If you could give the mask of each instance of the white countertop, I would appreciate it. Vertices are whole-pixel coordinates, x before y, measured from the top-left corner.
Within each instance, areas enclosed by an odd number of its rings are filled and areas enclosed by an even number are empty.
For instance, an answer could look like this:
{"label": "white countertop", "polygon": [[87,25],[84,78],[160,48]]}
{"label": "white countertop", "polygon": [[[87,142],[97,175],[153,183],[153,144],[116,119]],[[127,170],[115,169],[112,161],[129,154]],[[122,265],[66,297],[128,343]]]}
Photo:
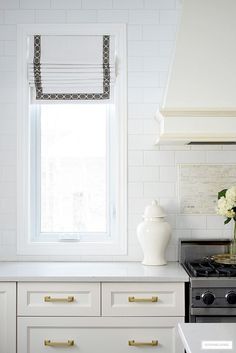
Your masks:
{"label": "white countertop", "polygon": [[236,323],[184,323],[179,325],[179,331],[184,347],[188,353],[211,353],[236,352]]}
{"label": "white countertop", "polygon": [[95,281],[110,282],[114,281],[119,282],[128,282],[132,281],[147,282],[186,282],[190,279],[187,274],[178,262],[170,262],[164,266],[145,266],[140,263],[134,262],[0,262],[0,281],[66,281],[94,282]]}

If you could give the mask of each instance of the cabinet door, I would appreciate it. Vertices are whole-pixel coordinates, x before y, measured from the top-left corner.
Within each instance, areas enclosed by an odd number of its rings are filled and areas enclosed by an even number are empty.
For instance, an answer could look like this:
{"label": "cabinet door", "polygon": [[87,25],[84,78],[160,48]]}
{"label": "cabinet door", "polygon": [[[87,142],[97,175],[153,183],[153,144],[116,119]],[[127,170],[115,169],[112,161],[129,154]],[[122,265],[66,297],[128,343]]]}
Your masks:
{"label": "cabinet door", "polygon": [[105,316],[184,316],[184,283],[102,283],[102,315]]}
{"label": "cabinet door", "polygon": [[71,352],[76,353],[135,353],[140,352],[157,353],[184,353],[177,330],[177,322],[183,322],[183,318],[135,318],[65,318],[33,318],[19,317],[18,322],[19,333],[18,336],[18,353],[41,353],[54,352],[67,353]]}
{"label": "cabinet door", "polygon": [[0,285],[0,353],[16,353],[16,283],[8,283],[2,282]]}
{"label": "cabinet door", "polygon": [[48,283],[42,282],[40,283],[18,283],[18,315],[21,316],[100,316],[100,283]]}

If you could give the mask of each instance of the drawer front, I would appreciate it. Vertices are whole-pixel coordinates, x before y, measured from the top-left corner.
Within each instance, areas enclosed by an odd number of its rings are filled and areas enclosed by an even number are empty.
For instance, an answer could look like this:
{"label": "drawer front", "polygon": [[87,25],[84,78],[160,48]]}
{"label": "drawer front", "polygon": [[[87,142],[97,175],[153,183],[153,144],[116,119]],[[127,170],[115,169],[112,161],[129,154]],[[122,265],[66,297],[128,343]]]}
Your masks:
{"label": "drawer front", "polygon": [[21,316],[100,316],[100,283],[18,283],[18,315]]}
{"label": "drawer front", "polygon": [[80,322],[81,318],[76,321],[75,318],[64,318],[62,322],[60,318],[44,318],[18,318],[19,333],[18,338],[18,353],[42,353],[53,352],[94,353],[132,353],[140,352],[179,353],[184,353],[177,333],[177,321],[170,320],[165,322],[163,326],[147,327],[140,321],[140,327],[132,327],[132,323],[123,318],[117,327],[115,319],[106,322],[102,321],[103,318],[96,318],[101,320],[94,323],[93,321],[89,322],[85,320]]}
{"label": "drawer front", "polygon": [[184,283],[104,283],[102,286],[102,312],[103,316],[184,316]]}

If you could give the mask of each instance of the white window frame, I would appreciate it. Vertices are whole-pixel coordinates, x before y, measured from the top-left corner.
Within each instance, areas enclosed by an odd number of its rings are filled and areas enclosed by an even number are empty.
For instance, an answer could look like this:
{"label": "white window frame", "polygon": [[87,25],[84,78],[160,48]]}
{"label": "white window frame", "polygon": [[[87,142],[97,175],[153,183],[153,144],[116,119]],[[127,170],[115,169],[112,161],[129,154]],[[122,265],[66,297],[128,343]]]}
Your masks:
{"label": "white window frame", "polygon": [[[18,25],[17,52],[18,52],[17,69],[17,162],[17,253],[23,255],[59,255],[64,257],[73,255],[74,256],[106,256],[123,255],[127,254],[127,61],[126,38],[126,25],[122,24],[81,24],[69,25]],[[30,132],[29,89],[27,79],[27,37],[39,33],[42,35],[102,35],[106,34],[115,36],[116,47],[116,55],[118,63],[118,73],[116,81],[116,93],[114,99],[115,112],[117,125],[118,149],[117,153],[118,165],[116,192],[116,231],[114,236],[109,240],[94,242],[79,241],[77,242],[34,242],[31,234],[30,209],[31,200],[30,187]]]}

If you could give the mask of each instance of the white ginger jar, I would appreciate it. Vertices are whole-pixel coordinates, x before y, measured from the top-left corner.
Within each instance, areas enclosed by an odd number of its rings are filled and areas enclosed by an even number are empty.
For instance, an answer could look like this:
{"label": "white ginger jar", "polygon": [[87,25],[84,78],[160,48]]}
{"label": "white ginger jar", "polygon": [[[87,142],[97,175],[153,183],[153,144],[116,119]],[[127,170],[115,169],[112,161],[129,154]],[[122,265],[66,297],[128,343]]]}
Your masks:
{"label": "white ginger jar", "polygon": [[169,242],[171,234],[171,228],[168,222],[164,220],[165,215],[162,209],[154,199],[151,205],[148,205],[145,209],[143,222],[138,225],[137,230],[137,236],[143,251],[144,257],[142,264],[147,265],[166,265],[167,263],[165,256],[165,251]]}

